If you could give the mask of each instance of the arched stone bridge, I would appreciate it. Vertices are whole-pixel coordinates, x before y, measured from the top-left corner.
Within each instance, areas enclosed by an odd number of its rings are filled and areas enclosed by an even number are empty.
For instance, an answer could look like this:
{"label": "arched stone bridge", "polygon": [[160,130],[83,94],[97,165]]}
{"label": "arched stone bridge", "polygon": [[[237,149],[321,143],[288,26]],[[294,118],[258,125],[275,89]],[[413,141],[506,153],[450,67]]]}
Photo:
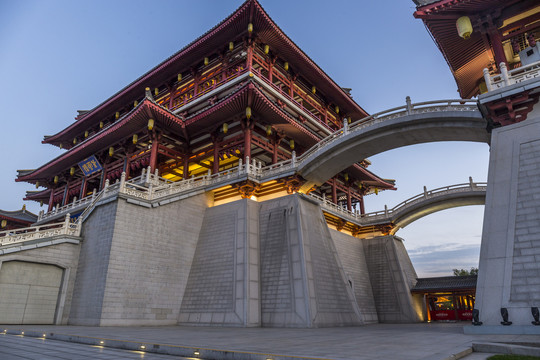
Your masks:
{"label": "arched stone bridge", "polygon": [[389,150],[409,145],[440,141],[469,141],[489,143],[490,135],[486,129],[486,123],[478,109],[476,100],[441,100],[411,104],[407,97],[407,104],[378,113],[357,121],[330,135],[296,159],[296,171],[307,181],[302,187],[301,191],[306,192],[314,185],[319,185],[354,163],[373,155]]}
{"label": "arched stone bridge", "polygon": [[457,184],[430,190],[427,190],[424,186],[425,191],[402,202],[390,209],[386,208],[380,211],[365,214],[361,214],[349,211],[334,204],[327,200],[316,195],[310,194],[305,196],[309,198],[314,199],[321,204],[322,210],[330,213],[361,227],[370,227],[378,225],[390,225],[391,229],[389,234],[395,234],[398,230],[419,219],[430,214],[455,207],[474,205],[481,205],[485,204],[485,198],[487,182],[474,182],[470,178],[468,183]]}

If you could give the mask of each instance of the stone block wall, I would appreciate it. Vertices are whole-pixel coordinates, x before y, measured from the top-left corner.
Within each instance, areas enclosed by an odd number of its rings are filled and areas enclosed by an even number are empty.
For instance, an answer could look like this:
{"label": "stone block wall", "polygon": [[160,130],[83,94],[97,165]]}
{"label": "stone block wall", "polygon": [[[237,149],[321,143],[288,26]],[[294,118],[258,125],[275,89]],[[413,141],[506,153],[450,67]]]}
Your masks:
{"label": "stone block wall", "polygon": [[338,231],[330,229],[330,234],[333,240],[340,260],[345,272],[346,279],[349,281],[354,293],[355,299],[360,311],[362,319],[365,324],[376,323],[378,322],[377,310],[375,304],[370,278],[365,255],[363,242],[362,240]]}
{"label": "stone block wall", "polygon": [[104,292],[100,325],[110,326],[149,325],[172,325],[177,323],[180,307],[202,224],[202,215],[207,205],[206,195],[198,195],[162,206],[150,208],[134,205],[121,198],[117,202],[117,210],[112,241],[110,246],[109,263]]}
{"label": "stone block wall", "polygon": [[199,236],[193,264],[190,271],[186,289],[182,302],[178,320],[180,324],[241,326],[260,326],[259,283],[258,213],[258,203],[245,199],[231,203],[206,209],[201,231]]}
{"label": "stone block wall", "polygon": [[532,317],[530,307],[540,307],[540,147],[540,107],[537,103],[533,110],[523,122],[498,128],[492,131],[492,136],[488,177],[488,183],[480,257],[479,272],[475,306],[480,312],[480,320],[486,325],[500,326],[501,321],[500,308],[508,308],[509,320],[516,325],[531,326]]}
{"label": "stone block wall", "polygon": [[420,315],[410,293],[410,289],[414,284],[416,277],[414,270],[402,242],[399,238],[392,236],[381,236],[363,240],[365,252],[373,293],[378,315],[379,322],[383,323],[387,322],[392,323],[407,323],[420,321]]}
{"label": "stone block wall", "polygon": [[76,274],[75,286],[73,292],[73,300],[69,320],[69,325],[76,325],[99,326],[101,317],[103,300],[109,266],[109,258],[115,223],[117,207],[117,202],[110,202],[110,203],[97,207],[90,215],[83,224],[81,235],[84,239],[81,246],[78,266]]}

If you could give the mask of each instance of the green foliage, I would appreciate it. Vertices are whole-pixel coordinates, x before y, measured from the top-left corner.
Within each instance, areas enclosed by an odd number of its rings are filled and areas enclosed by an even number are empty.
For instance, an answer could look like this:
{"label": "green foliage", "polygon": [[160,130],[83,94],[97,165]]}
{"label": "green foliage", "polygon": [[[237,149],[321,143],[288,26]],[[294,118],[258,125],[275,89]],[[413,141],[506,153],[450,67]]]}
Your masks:
{"label": "green foliage", "polygon": [[471,269],[470,270],[462,269],[453,269],[453,275],[456,276],[461,276],[474,275],[478,275],[478,268],[471,267]]}
{"label": "green foliage", "polygon": [[487,360],[540,360],[540,357],[533,356],[515,355],[494,355],[489,357],[488,356]]}

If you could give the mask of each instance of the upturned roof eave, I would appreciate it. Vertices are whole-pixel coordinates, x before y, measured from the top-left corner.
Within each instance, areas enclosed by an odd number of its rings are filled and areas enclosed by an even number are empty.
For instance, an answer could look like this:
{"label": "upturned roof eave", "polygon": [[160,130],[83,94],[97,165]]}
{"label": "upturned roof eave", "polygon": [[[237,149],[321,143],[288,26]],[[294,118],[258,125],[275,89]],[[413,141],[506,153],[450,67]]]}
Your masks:
{"label": "upturned roof eave", "polygon": [[[25,172],[23,176],[18,176],[16,179],[17,182],[33,182],[48,177],[46,176],[39,176],[54,166],[60,166],[60,164],[70,158],[78,157],[69,162],[71,164],[76,163],[92,154],[92,152],[87,154],[83,151],[90,146],[100,142],[103,142],[106,137],[110,136],[119,129],[129,124],[132,119],[142,111],[149,107],[154,111],[158,111],[170,117],[170,119],[176,122],[181,126],[182,119],[168,110],[158,105],[150,99],[146,98],[129,113],[122,118],[117,122],[112,124],[98,133],[82,142],[38,168],[28,173]],[[104,147],[108,146],[110,142],[106,142]],[[83,156],[78,155],[83,152]]]}
{"label": "upturned roof eave", "polygon": [[[279,36],[286,45],[291,47],[298,55],[299,59],[318,73],[330,86],[335,91],[332,93],[338,95],[341,107],[345,106],[352,115],[353,119],[368,116],[368,113],[359,105],[317,65],[289,38],[269,16],[256,0],[248,0],[230,15],[211,29],[131,83],[103,102],[87,112],[77,117],[77,121],[55,134],[44,137],[43,143],[56,144],[65,140],[63,137],[76,132],[80,132],[104,109],[124,97],[133,96],[132,92],[138,89],[143,90],[151,78],[166,71],[178,61],[208,41],[229,26],[233,26],[235,21],[241,21],[241,14],[252,6],[259,10],[255,15],[260,15],[267,23]],[[127,99],[123,102],[128,102]]]}

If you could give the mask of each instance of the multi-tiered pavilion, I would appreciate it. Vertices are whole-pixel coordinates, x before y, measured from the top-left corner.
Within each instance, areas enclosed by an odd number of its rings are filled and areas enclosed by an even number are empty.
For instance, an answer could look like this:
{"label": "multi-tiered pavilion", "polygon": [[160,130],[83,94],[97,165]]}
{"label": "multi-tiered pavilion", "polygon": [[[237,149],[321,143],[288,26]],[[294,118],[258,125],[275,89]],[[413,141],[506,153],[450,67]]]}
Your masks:
{"label": "multi-tiered pavilion", "polygon": [[[39,201],[48,205],[48,211],[89,196],[103,188],[107,179],[112,184],[125,172],[127,180],[137,177],[146,168],[168,180],[177,181],[210,173],[214,174],[237,167],[239,163],[255,161],[264,166],[292,158],[294,154],[300,155],[323,138],[343,127],[343,123],[360,119],[368,115],[352,98],[350,91],[339,86],[302,51],[269,17],[256,1],[247,1],[233,15],[90,111],[80,111],[75,122],[55,135],[45,137],[43,142],[67,150],[63,154],[35,170],[19,172],[17,180],[32,183],[42,190],[28,193],[26,199]],[[370,163],[367,159],[358,159],[358,162],[313,191],[337,204],[364,212],[364,196],[380,190],[393,189],[393,182],[382,179],[366,169]],[[292,175],[259,184],[248,181],[228,185],[213,192],[215,201],[220,202],[241,198],[265,199],[286,192],[296,192],[303,182],[300,176]]]}
{"label": "multi-tiered pavilion", "polygon": [[348,134],[348,124],[369,116],[351,97],[350,90],[339,86],[302,51],[269,17],[257,0],[246,0],[234,13],[205,34],[90,111],[80,111],[75,122],[55,135],[45,137],[43,142],[64,149],[64,153],[39,168],[19,171],[17,181],[35,183],[37,190],[28,192],[26,198],[48,204],[47,211],[41,211],[33,227],[0,233],[0,324],[46,323],[84,325],[171,325],[175,324],[309,327],[355,325],[386,321],[417,321],[419,317],[408,290],[416,275],[401,241],[389,236],[363,241],[356,236],[366,231],[373,236],[389,234],[389,221],[362,226],[357,220],[364,217],[364,196],[394,187],[394,180],[385,180],[367,170],[370,161],[361,157],[313,188],[298,170],[298,160],[309,157],[322,144]]}

